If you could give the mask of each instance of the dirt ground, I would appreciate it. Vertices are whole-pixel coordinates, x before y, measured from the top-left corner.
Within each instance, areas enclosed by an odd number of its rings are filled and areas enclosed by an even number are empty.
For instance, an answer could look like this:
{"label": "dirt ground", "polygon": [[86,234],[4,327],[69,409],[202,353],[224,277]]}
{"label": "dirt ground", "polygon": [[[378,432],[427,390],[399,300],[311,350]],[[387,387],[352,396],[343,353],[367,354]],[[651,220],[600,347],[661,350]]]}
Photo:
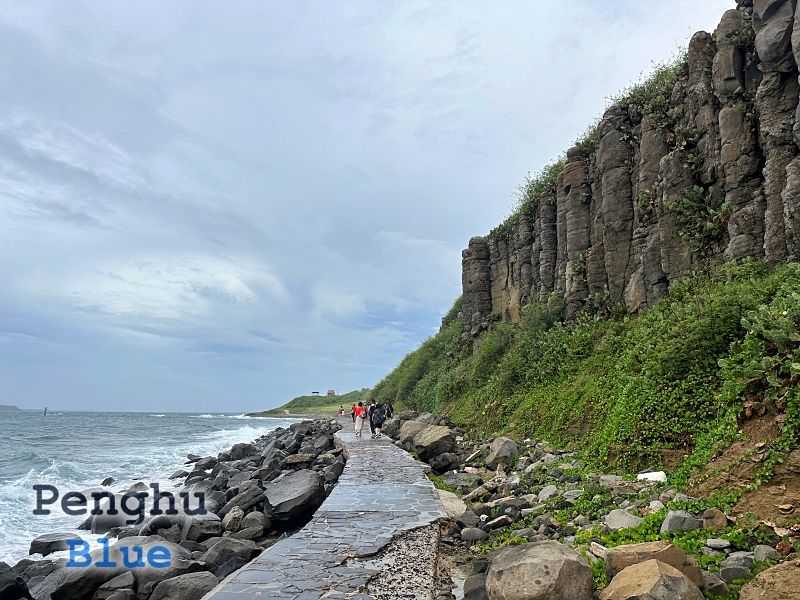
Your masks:
{"label": "dirt ground", "polygon": [[[737,490],[752,484],[763,460],[767,457],[768,447],[780,435],[780,426],[772,415],[747,420],[742,426],[742,436],[719,457],[710,462],[704,472],[690,481],[690,495],[707,496],[717,490]],[[785,526],[797,522],[800,517],[800,449],[794,449],[783,465],[778,466],[772,479],[754,491],[745,492],[731,512],[735,517],[751,513],[759,520],[767,521],[779,526]]]}

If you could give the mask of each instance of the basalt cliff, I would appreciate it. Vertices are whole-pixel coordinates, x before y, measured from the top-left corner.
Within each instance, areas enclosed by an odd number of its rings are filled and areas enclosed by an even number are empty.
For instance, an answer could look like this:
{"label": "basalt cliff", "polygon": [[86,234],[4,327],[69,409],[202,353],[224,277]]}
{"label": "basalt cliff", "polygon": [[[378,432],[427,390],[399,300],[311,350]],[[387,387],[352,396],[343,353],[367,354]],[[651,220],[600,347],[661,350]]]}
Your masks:
{"label": "basalt cliff", "polygon": [[751,257],[772,263],[800,257],[800,109],[798,105],[800,48],[800,8],[795,0],[738,0],[736,8],[726,11],[714,33],[699,32],[692,37],[685,58],[677,65],[662,69],[651,82],[611,105],[588,137],[567,152],[565,159],[549,169],[550,181],[527,186],[520,209],[487,237],[473,237],[462,256],[463,308],[461,318],[466,337],[479,335],[495,319],[519,322],[523,306],[556,295],[563,299],[567,319],[591,301],[622,305],[630,313],[655,304],[674,280],[727,261]]}

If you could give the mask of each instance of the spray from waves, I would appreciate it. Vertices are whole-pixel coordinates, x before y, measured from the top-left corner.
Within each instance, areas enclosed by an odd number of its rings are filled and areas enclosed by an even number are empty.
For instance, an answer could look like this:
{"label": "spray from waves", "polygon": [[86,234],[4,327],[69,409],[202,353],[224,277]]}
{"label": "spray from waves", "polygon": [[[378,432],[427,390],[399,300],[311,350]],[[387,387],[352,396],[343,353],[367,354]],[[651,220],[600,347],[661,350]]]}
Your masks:
{"label": "spray from waves", "polygon": [[[120,425],[107,433],[118,443],[107,449],[103,443],[92,444],[96,433],[90,429],[85,430],[86,441],[80,445],[81,452],[66,451],[56,436],[34,452],[23,452],[13,456],[13,463],[35,465],[22,475],[5,480],[0,476],[0,560],[12,565],[26,557],[31,539],[46,533],[74,530],[86,517],[69,517],[55,506],[50,516],[32,516],[35,505],[34,483],[54,485],[61,493],[93,489],[107,476],[116,479],[110,490],[122,491],[138,481],[158,482],[164,490],[173,489],[177,482],[169,479],[170,474],[184,465],[187,454],[214,455],[227,450],[236,443],[250,442],[280,426],[288,426],[292,421],[280,419],[245,421],[208,422],[206,431],[185,426],[187,416],[170,416],[147,421],[159,424],[150,437],[142,438],[129,432],[129,428]],[[173,418],[184,424],[181,437],[174,435]],[[95,536],[88,536],[93,547],[96,543]],[[141,416],[131,417],[141,422]]]}

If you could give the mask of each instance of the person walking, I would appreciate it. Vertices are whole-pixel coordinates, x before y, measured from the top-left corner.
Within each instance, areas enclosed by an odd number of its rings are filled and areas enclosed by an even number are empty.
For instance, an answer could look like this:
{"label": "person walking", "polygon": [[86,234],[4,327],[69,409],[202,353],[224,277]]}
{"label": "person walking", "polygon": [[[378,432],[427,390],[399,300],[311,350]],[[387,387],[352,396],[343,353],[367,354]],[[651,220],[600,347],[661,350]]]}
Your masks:
{"label": "person walking", "polygon": [[367,417],[372,437],[375,438],[375,433],[373,424],[372,419],[372,413],[376,406],[375,400],[374,399],[367,409]]}
{"label": "person walking", "polygon": [[371,415],[371,421],[373,432],[372,438],[376,439],[382,436],[381,430],[386,419],[386,415],[385,410],[382,404],[377,404],[373,409]]}
{"label": "person walking", "polygon": [[355,423],[354,430],[355,436],[359,438],[362,437],[362,432],[365,420],[367,419],[366,410],[363,405],[363,402],[359,402],[355,409],[354,415]]}
{"label": "person walking", "polygon": [[354,402],[351,407],[351,415],[354,425],[356,421],[356,405]]}

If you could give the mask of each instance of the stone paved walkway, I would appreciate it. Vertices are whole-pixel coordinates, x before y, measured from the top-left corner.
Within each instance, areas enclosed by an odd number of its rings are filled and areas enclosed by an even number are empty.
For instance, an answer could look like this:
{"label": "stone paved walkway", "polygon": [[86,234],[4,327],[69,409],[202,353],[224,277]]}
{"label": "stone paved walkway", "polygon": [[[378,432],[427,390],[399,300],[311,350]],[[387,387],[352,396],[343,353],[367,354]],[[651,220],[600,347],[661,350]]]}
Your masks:
{"label": "stone paved walkway", "polygon": [[282,599],[307,600],[346,598],[366,599],[371,596],[359,592],[374,573],[366,561],[356,560],[379,553],[397,534],[425,526],[446,515],[434,488],[414,459],[387,439],[372,440],[367,432],[365,439],[356,439],[348,427],[337,434],[347,448],[349,459],[336,487],[305,528],[268,549],[252,562],[234,574],[205,596],[204,600]]}

